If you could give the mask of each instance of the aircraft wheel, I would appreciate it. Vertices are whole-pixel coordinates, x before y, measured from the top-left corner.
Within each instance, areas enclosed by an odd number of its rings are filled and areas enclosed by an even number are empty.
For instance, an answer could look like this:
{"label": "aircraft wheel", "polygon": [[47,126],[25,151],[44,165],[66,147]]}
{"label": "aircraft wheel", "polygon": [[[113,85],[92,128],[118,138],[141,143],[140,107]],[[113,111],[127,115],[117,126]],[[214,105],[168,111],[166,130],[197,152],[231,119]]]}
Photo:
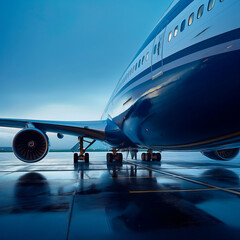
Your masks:
{"label": "aircraft wheel", "polygon": [[74,164],[78,163],[78,153],[74,153],[74,158],[73,156]]}
{"label": "aircraft wheel", "polygon": [[112,162],[113,160],[113,154],[111,153],[107,153],[106,158],[107,158],[107,162]]}
{"label": "aircraft wheel", "polygon": [[117,162],[122,162],[123,158],[123,157],[122,153],[117,153]]}
{"label": "aircraft wheel", "polygon": [[160,162],[161,160],[161,153],[157,153],[156,156],[157,154],[157,161]]}
{"label": "aircraft wheel", "polygon": [[89,163],[89,153],[85,153],[85,163]]}
{"label": "aircraft wheel", "polygon": [[157,161],[157,154],[156,153],[152,153],[151,155],[152,161]]}
{"label": "aircraft wheel", "polygon": [[150,161],[151,159],[151,155],[152,154],[148,153],[146,155],[146,161]]}
{"label": "aircraft wheel", "polygon": [[142,153],[141,156],[142,161],[145,161],[146,159],[146,153]]}

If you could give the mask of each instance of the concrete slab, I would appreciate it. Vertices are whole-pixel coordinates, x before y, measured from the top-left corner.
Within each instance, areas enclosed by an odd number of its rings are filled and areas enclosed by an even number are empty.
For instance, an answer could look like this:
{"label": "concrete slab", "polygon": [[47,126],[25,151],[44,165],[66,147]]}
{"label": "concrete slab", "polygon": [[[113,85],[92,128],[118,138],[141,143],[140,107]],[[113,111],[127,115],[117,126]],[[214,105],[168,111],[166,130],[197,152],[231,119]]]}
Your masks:
{"label": "concrete slab", "polygon": [[81,163],[72,165],[72,153],[51,153],[42,161],[31,165],[21,162],[10,153],[2,153],[0,157],[0,239],[94,239],[224,239],[239,239],[240,233],[240,157],[230,162],[221,162],[209,160],[198,153],[162,153],[162,163],[144,163],[139,160],[128,160],[120,164],[106,164],[105,153],[90,153],[90,164]]}

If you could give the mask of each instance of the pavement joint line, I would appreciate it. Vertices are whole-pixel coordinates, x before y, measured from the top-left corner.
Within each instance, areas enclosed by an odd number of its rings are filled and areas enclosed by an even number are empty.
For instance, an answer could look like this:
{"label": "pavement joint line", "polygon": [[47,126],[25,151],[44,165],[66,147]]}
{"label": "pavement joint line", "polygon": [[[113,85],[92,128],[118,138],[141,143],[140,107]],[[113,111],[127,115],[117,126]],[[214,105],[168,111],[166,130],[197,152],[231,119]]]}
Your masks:
{"label": "pavement joint line", "polygon": [[[116,179],[120,179],[118,180],[125,179],[137,179],[135,178],[142,179],[149,179],[150,178],[151,179],[153,177],[146,177],[148,176],[144,177],[132,177],[128,176],[130,177],[114,177],[115,180]],[[113,177],[109,177],[111,180]]]}
{"label": "pavement joint line", "polygon": [[67,229],[67,234],[66,239],[68,240],[69,238],[70,229],[72,217],[73,209],[74,202],[76,194],[76,191],[78,190],[75,190],[72,195],[73,197],[72,196],[72,201],[70,211],[68,224]]}
{"label": "pavement joint line", "polygon": [[235,191],[230,189],[227,189],[210,184],[198,181],[193,179],[187,178],[182,176],[167,172],[152,168],[139,164],[132,162],[128,160],[123,160],[133,165],[139,166],[149,170],[164,174],[165,175],[171,176],[175,178],[181,179],[190,182],[195,183],[200,185],[205,186],[226,192],[231,193],[236,195],[240,195],[240,192]]}
{"label": "pavement joint line", "polygon": [[21,172],[19,173],[24,172],[54,172],[52,171],[57,172],[72,172],[76,171],[74,169],[66,170],[54,170],[56,169],[46,170],[41,169],[39,170],[28,170],[14,171],[6,171],[8,170],[4,171],[0,171],[0,173],[17,173]]}

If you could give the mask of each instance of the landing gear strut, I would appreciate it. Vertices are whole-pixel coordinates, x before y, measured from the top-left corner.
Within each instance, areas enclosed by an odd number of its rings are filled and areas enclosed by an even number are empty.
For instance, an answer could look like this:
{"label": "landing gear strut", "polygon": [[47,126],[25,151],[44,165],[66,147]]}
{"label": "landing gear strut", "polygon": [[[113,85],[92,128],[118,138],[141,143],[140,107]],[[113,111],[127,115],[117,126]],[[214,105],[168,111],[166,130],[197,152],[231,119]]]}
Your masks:
{"label": "landing gear strut", "polygon": [[160,162],[161,160],[161,154],[159,153],[152,153],[154,152],[150,149],[148,149],[147,153],[142,153],[141,157],[142,161],[149,161],[153,160],[151,161],[156,161]]}
{"label": "landing gear strut", "polygon": [[[79,143],[79,148],[80,152],[79,156],[78,153],[74,153],[74,164],[78,163],[78,160],[83,160],[86,162],[84,163],[89,163],[89,153],[85,153],[86,151],[96,140],[94,140],[91,142],[90,142],[86,140],[84,140],[84,137],[78,137]],[[88,145],[85,149],[83,145],[84,142],[87,142],[88,144]]]}
{"label": "landing gear strut", "polygon": [[114,148],[111,150],[113,153],[107,153],[106,158],[107,162],[111,162],[109,163],[113,162],[114,158],[116,162],[121,163],[123,159],[123,157],[122,153],[118,153],[117,154],[118,150]]}
{"label": "landing gear strut", "polygon": [[133,159],[137,160],[137,154],[138,150],[136,149],[134,149],[130,151],[132,161]]}

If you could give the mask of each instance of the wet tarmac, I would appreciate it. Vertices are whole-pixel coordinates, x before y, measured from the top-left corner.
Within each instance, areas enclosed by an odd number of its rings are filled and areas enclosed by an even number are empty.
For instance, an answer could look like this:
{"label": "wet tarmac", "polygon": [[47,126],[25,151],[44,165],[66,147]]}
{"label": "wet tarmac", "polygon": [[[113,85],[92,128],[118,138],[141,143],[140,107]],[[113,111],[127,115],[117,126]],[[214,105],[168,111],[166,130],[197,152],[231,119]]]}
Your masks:
{"label": "wet tarmac", "polygon": [[240,157],[230,162],[224,162],[209,160],[199,153],[162,153],[162,163],[144,163],[139,160],[126,160],[121,164],[106,164],[105,153],[90,153],[90,164],[81,163],[73,166],[71,153],[50,153],[43,161],[33,164],[26,164],[16,159],[12,153],[0,153],[0,239],[112,239],[240,239]]}

